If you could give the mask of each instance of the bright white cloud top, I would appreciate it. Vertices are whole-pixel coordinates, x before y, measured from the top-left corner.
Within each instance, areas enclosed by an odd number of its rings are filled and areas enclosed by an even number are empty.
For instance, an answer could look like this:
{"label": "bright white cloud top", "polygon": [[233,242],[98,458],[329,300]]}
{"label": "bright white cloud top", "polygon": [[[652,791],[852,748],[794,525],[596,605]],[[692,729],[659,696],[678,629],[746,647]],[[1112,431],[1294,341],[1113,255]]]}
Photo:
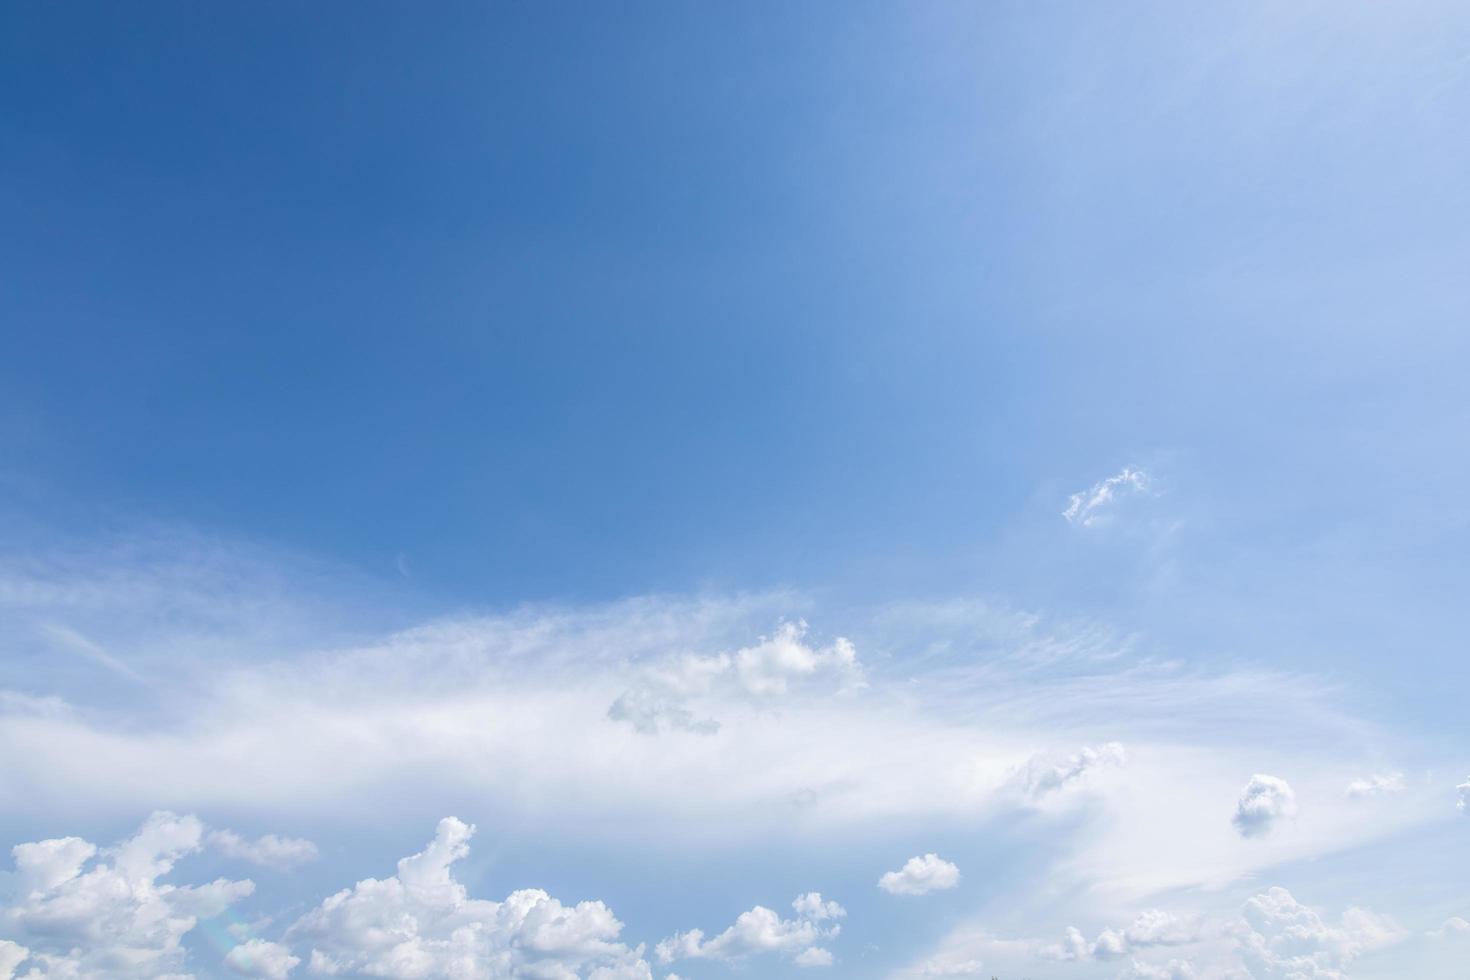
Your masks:
{"label": "bright white cloud top", "polygon": [[885,873],[878,881],[878,887],[889,894],[913,896],[922,895],[935,891],[949,890],[958,886],[961,876],[959,868],[954,864],[944,860],[934,853],[911,858],[898,870]]}
{"label": "bright white cloud top", "polygon": [[688,959],[733,960],[764,953],[781,953],[790,955],[795,963],[804,966],[828,966],[834,961],[831,952],[818,944],[832,941],[841,933],[841,927],[837,920],[846,916],[846,910],[835,901],[825,901],[819,893],[811,892],[797,897],[791,904],[795,912],[794,917],[783,919],[775,911],[759,905],[739,915],[734,924],[708,940],[700,928],[677,934],[658,943],[655,951],[658,961],[665,964]]}
{"label": "bright white cloud top", "polygon": [[1232,820],[1233,824],[1242,837],[1250,838],[1266,836],[1282,821],[1295,817],[1298,811],[1295,793],[1290,785],[1283,779],[1271,775],[1255,774],[1241,791]]}

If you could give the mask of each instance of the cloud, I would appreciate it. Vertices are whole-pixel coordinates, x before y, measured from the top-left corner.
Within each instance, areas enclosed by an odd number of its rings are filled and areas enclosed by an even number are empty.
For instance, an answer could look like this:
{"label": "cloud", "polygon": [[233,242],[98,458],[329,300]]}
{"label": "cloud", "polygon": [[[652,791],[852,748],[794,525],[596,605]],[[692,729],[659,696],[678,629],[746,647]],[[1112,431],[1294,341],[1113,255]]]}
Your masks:
{"label": "cloud", "polygon": [[781,622],[774,634],[730,653],[702,656],[689,654],[668,658],[645,667],[638,683],[618,696],[606,713],[612,720],[629,722],[637,731],[651,735],[673,730],[712,735],[720,729],[719,721],[697,717],[686,704],[690,699],[714,695],[737,695],[760,701],[783,698],[818,678],[831,679],[839,689],[853,689],[864,685],[863,672],[852,643],[841,636],[822,648],[804,642],[809,628],[804,621]]}
{"label": "cloud", "polygon": [[1043,754],[1033,756],[1018,776],[1018,780],[1025,793],[1033,800],[1037,800],[1070,784],[1081,778],[1089,771],[1099,767],[1120,766],[1126,763],[1126,750],[1120,742],[1110,742],[1096,747],[1086,746],[1074,754],[1061,759]]}
{"label": "cloud", "polygon": [[961,877],[959,868],[954,864],[944,860],[932,852],[909,860],[899,870],[886,873],[878,880],[878,888],[895,895],[922,895],[934,891],[951,889],[957,886]]}
{"label": "cloud", "polygon": [[841,927],[834,921],[847,915],[845,909],[836,902],[824,901],[819,893],[812,892],[800,896],[791,903],[797,915],[785,920],[772,910],[759,905],[739,915],[734,924],[718,935],[706,941],[704,931],[697,929],[675,935],[658,943],[655,952],[660,962],[666,964],[683,959],[733,960],[756,954],[775,952],[789,954],[801,965],[827,965],[832,962],[831,953],[816,944],[837,938]]}
{"label": "cloud", "polygon": [[1209,938],[1203,923],[1198,915],[1181,915],[1154,909],[1141,911],[1132,924],[1122,928],[1104,928],[1093,942],[1088,942],[1082,932],[1074,927],[1068,927],[1062,944],[1042,947],[1038,954],[1044,959],[1064,961],[1079,960],[1115,960],[1141,950],[1157,947],[1189,945]]}
{"label": "cloud", "polygon": [[1458,795],[1457,809],[1470,816],[1470,777],[1467,777],[1467,782],[1460,784],[1456,787]]}
{"label": "cloud", "polygon": [[434,839],[419,853],[399,860],[396,875],[383,880],[368,878],[332,896],[299,919],[287,932],[288,941],[310,944],[310,971],[333,976],[355,974],[420,978],[456,978],[469,975],[488,980],[517,977],[572,978],[586,973],[591,980],[647,980],[651,975],[640,949],[631,949],[617,940],[624,926],[602,901],[586,901],[568,907],[537,888],[516,891],[500,902],[470,898],[465,887],[453,877],[452,865],[467,855],[474,827],[448,816],[439,823]]}
{"label": "cloud", "polygon": [[282,870],[287,870],[318,858],[317,846],[309,840],[285,837],[269,834],[250,841],[231,831],[222,829],[212,831],[208,834],[207,843],[221,854],[262,866]]}
{"label": "cloud", "polygon": [[212,918],[254,891],[253,882],[221,879],[194,887],[161,882],[181,857],[199,851],[205,828],[196,817],[157,811],[144,822],[135,835],[105,852],[75,836],[13,846],[18,887],[13,903],[0,910],[0,921],[6,934],[27,945],[27,961],[37,975],[92,980],[161,978],[181,970],[186,957],[179,941],[202,919]]}
{"label": "cloud", "polygon": [[1395,794],[1404,791],[1405,785],[1403,774],[1399,772],[1387,772],[1351,781],[1346,790],[1346,796],[1350,799],[1360,799]]}
{"label": "cloud", "polygon": [[1163,964],[1152,964],[1136,960],[1131,961],[1127,968],[1118,976],[1118,980],[1194,980],[1198,975],[1191,962],[1184,960],[1172,959]]}
{"label": "cloud", "polygon": [[1232,821],[1238,832],[1243,838],[1255,838],[1267,835],[1279,820],[1293,818],[1298,811],[1294,792],[1287,782],[1277,777],[1263,774],[1254,774],[1242,790]]}
{"label": "cloud", "polygon": [[1091,527],[1105,521],[1111,508],[1121,496],[1149,491],[1151,484],[1150,475],[1139,469],[1126,467],[1118,473],[1095,484],[1087,490],[1070,495],[1068,506],[1061,514],[1070,524],[1082,527]]}
{"label": "cloud", "polygon": [[288,947],[257,938],[246,941],[234,947],[225,957],[225,964],[232,971],[241,976],[263,980],[285,980],[301,961],[299,957],[292,955]]}
{"label": "cloud", "polygon": [[18,967],[29,958],[30,953],[28,949],[12,941],[0,939],[0,980],[12,980]]}
{"label": "cloud", "polygon": [[1246,926],[1237,942],[1237,954],[1256,979],[1281,978],[1285,980],[1337,980],[1348,966],[1366,952],[1395,944],[1408,934],[1391,919],[1361,908],[1348,908],[1337,927],[1327,924],[1316,911],[1297,902],[1285,888],[1274,887],[1247,900],[1241,913]]}
{"label": "cloud", "polygon": [[1445,920],[1439,929],[1431,931],[1427,934],[1430,938],[1440,939],[1450,937],[1470,935],[1470,921],[1457,916],[1453,916]]}

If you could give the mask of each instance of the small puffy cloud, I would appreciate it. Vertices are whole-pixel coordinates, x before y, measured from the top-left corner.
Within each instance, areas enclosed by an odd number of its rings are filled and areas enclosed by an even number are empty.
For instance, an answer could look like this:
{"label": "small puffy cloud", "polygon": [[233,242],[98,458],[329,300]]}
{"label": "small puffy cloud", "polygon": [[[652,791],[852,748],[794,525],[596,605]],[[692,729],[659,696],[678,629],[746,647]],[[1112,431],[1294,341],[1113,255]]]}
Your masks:
{"label": "small puffy cloud", "polygon": [[285,980],[301,961],[299,957],[292,955],[288,947],[257,938],[237,945],[225,957],[225,966],[238,975],[259,980]]}
{"label": "small puffy cloud", "polygon": [[961,875],[957,865],[942,859],[932,852],[908,860],[901,869],[886,873],[878,880],[878,887],[893,895],[922,895],[933,891],[952,889],[958,885]]}
{"label": "small puffy cloud", "polygon": [[318,858],[317,846],[309,840],[267,834],[252,841],[244,838],[230,830],[216,830],[209,833],[207,843],[221,854],[266,867],[285,870]]}
{"label": "small puffy cloud", "polygon": [[1088,489],[1071,495],[1068,505],[1061,515],[1074,526],[1087,527],[1095,526],[1105,520],[1108,512],[1118,499],[1124,496],[1149,491],[1151,484],[1150,476],[1140,469],[1126,467],[1120,472],[1097,483]]}
{"label": "small puffy cloud", "polygon": [[1350,908],[1343,915],[1339,925],[1330,925],[1314,910],[1300,903],[1284,888],[1275,887],[1248,900],[1242,910],[1245,928],[1237,940],[1237,952],[1252,976],[1260,980],[1338,980],[1348,966],[1366,952],[1393,944],[1405,938],[1408,934],[1391,919],[1361,908]]}
{"label": "small puffy cloud", "polygon": [[1033,800],[1037,800],[1076,781],[1092,770],[1103,767],[1120,766],[1126,764],[1126,750],[1120,742],[1110,742],[1099,746],[1085,746],[1074,754],[1061,758],[1053,755],[1039,754],[1033,757],[1017,775],[1017,780],[1023,791]]}
{"label": "small puffy cloud", "polygon": [[842,906],[832,901],[824,901],[819,893],[813,892],[798,897],[791,903],[796,915],[785,920],[772,910],[759,905],[741,914],[732,926],[713,938],[706,939],[703,930],[696,929],[670,937],[657,945],[656,954],[660,962],[667,964],[682,959],[732,960],[755,954],[774,952],[792,955],[795,962],[805,966],[828,965],[832,962],[831,953],[816,944],[838,937],[840,926],[834,921],[847,915]]}
{"label": "small puffy cloud", "polygon": [[1044,958],[1054,960],[1114,960],[1148,948],[1189,945],[1208,938],[1202,920],[1196,915],[1180,915],[1156,909],[1147,909],[1140,913],[1131,925],[1121,928],[1106,928],[1090,943],[1076,927],[1067,928],[1063,943],[1043,948],[1039,954]]}
{"label": "small puffy cloud", "polygon": [[718,721],[697,717],[688,704],[690,699],[714,695],[767,701],[787,696],[797,687],[812,684],[821,677],[836,682],[839,688],[851,688],[863,685],[863,673],[852,642],[840,636],[824,647],[806,642],[808,627],[804,621],[782,623],[771,637],[761,637],[756,643],[729,653],[708,656],[686,655],[670,658],[643,668],[639,683],[622,693],[608,709],[608,718],[630,724],[637,731],[652,735],[674,730],[710,735],[720,730]]}
{"label": "small puffy cloud", "polygon": [[450,816],[439,823],[434,839],[421,852],[398,861],[397,875],[381,880],[369,878],[330,897],[298,920],[287,932],[287,939],[311,944],[309,970],[317,974],[426,978],[476,977],[485,980],[525,977],[559,980],[585,975],[591,980],[652,980],[641,952],[617,941],[623,926],[604,903],[594,900],[567,907],[540,889],[516,890],[502,902],[474,899],[453,875],[452,865],[467,855],[474,828]]}
{"label": "small puffy cloud", "polygon": [[810,967],[829,966],[833,964],[834,960],[833,954],[828,950],[820,947],[809,947],[794,957],[793,961],[797,966]]}
{"label": "small puffy cloud", "polygon": [[1362,799],[1400,793],[1406,788],[1402,772],[1390,772],[1372,775],[1350,782],[1346,790],[1346,796],[1350,799]]}
{"label": "small puffy cloud", "polygon": [[1470,936],[1470,921],[1457,916],[1452,916],[1445,921],[1440,928],[1427,933],[1432,938],[1439,939],[1460,936]]}
{"label": "small puffy cloud", "polygon": [[114,980],[156,978],[179,973],[187,957],[180,941],[202,919],[210,919],[253,892],[253,882],[222,879],[193,887],[161,882],[180,858],[200,850],[205,827],[196,817],[159,812],[150,816],[133,836],[104,852],[80,838],[61,838],[17,845],[12,849],[18,885],[11,904],[0,909],[0,929],[18,941],[5,955],[18,956],[23,941],[31,976],[81,980]]}
{"label": "small puffy cloud", "polygon": [[1457,808],[1463,813],[1470,815],[1470,777],[1467,777],[1467,781],[1457,786],[1456,788],[1458,796]]}
{"label": "small puffy cloud", "polygon": [[1272,775],[1254,774],[1242,790],[1232,821],[1238,832],[1244,839],[1266,836],[1278,821],[1294,817],[1298,811],[1294,792],[1286,781]]}

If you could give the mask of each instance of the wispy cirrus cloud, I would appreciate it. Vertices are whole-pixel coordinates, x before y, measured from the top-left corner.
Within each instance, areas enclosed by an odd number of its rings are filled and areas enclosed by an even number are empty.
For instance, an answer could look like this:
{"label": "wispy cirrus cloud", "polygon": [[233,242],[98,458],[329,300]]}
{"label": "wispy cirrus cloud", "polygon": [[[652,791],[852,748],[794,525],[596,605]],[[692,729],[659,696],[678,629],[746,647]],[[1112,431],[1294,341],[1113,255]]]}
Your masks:
{"label": "wispy cirrus cloud", "polygon": [[1067,507],[1061,512],[1064,519],[1076,526],[1086,528],[1096,526],[1108,520],[1112,510],[1122,498],[1133,495],[1150,493],[1152,489],[1152,480],[1148,473],[1135,467],[1126,466],[1116,474],[1094,484],[1089,489],[1070,495]]}

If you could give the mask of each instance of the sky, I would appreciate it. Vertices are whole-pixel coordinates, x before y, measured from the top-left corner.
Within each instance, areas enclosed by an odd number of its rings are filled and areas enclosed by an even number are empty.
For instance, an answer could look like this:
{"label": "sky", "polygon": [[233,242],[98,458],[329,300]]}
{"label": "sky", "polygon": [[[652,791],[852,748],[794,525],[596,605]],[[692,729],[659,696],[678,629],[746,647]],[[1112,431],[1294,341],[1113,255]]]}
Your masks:
{"label": "sky", "polygon": [[308,978],[1230,980],[1457,977],[1470,961],[1470,451],[1470,183],[1470,9],[1449,2],[812,3],[19,4],[0,17],[0,980]]}

